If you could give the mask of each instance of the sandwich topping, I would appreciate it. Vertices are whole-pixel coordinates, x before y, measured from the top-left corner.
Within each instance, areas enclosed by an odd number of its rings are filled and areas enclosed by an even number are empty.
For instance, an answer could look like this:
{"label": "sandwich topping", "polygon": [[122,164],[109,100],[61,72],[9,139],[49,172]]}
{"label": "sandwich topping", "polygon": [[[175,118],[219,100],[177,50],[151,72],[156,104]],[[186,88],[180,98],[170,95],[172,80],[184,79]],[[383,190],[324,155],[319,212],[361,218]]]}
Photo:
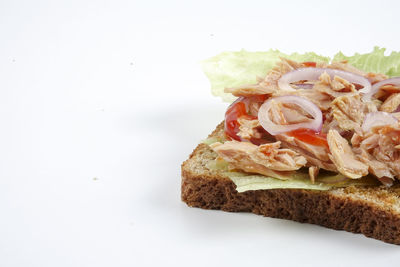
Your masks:
{"label": "sandwich topping", "polygon": [[210,146],[218,155],[218,159],[227,162],[231,170],[239,170],[248,173],[259,174],[283,180],[290,180],[296,172],[306,169],[310,180],[313,184],[323,172],[334,172],[333,176],[341,180],[359,179],[366,176],[373,177],[386,186],[392,186],[396,179],[400,179],[400,77],[390,78],[380,73],[367,73],[352,66],[345,61],[331,63],[317,62],[298,62],[282,58],[257,84],[228,88],[224,91],[238,97],[228,108],[225,115],[225,133],[227,141],[214,143]]}

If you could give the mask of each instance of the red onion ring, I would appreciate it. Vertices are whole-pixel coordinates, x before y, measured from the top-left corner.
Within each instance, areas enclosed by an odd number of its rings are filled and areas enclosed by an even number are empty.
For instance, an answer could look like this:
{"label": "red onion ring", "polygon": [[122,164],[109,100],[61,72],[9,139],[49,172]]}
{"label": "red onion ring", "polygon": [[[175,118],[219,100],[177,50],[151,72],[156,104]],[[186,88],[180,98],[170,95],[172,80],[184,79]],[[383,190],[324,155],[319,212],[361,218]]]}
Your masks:
{"label": "red onion ring", "polygon": [[389,125],[397,123],[398,121],[395,117],[390,114],[386,112],[372,112],[367,114],[362,125],[362,129],[364,132],[368,132],[372,127],[378,126]]}
{"label": "red onion ring", "polygon": [[380,88],[381,87],[385,85],[391,84],[396,85],[400,85],[400,77],[395,77],[393,78],[387,79],[379,82],[373,85],[371,90],[370,93],[366,94],[365,96],[366,98],[368,94],[369,99],[370,98],[377,93]]}
{"label": "red onion ring", "polygon": [[297,87],[299,88],[297,89],[312,89],[314,85],[312,84],[298,83],[293,84]]}
{"label": "red onion ring", "polygon": [[[282,133],[292,131],[301,128],[311,129],[317,132],[320,132],[322,127],[323,119],[321,110],[313,103],[307,99],[302,97],[297,96],[287,95],[288,96],[283,96],[271,98],[262,104],[260,108],[258,113],[258,117],[260,124],[266,131],[272,135],[276,135]],[[269,117],[269,112],[272,106],[272,101],[276,101],[284,103],[290,103],[295,104],[299,106],[311,115],[314,119],[310,122],[297,123],[297,124],[284,125],[274,124]]]}
{"label": "red onion ring", "polygon": [[300,68],[295,70],[294,70],[285,74],[279,79],[278,84],[279,88],[283,90],[290,91],[294,91],[295,89],[289,85],[291,83],[302,80],[318,80],[321,75],[325,72],[332,77],[338,76],[352,83],[356,83],[364,87],[358,91],[366,95],[370,95],[371,89],[371,84],[368,79],[364,77],[357,74],[345,71],[335,69],[325,68]]}

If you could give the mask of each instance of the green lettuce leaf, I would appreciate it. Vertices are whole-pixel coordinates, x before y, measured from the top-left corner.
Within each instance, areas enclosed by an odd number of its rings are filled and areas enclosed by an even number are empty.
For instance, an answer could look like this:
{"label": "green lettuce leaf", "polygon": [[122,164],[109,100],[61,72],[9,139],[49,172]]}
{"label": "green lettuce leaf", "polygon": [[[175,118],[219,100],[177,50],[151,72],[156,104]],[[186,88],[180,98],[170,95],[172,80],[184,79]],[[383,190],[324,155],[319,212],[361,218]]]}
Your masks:
{"label": "green lettuce leaf", "polygon": [[332,186],[327,184],[318,183],[312,184],[306,173],[303,177],[297,177],[290,180],[282,180],[256,174],[252,175],[247,174],[238,172],[225,172],[224,174],[228,176],[232,180],[236,186],[236,189],[239,193],[251,190],[256,190],[279,189],[297,189],[320,190],[328,190],[332,188]]}
{"label": "green lettuce leaf", "polygon": [[[235,52],[224,52],[218,55],[203,61],[202,67],[211,84],[211,88],[213,95],[221,97],[224,101],[231,102],[236,98],[230,94],[223,93],[225,88],[234,87],[247,84],[252,84],[256,83],[258,77],[264,77],[267,73],[282,56],[296,61],[307,61],[330,62],[330,58],[319,55],[313,52],[309,52],[304,54],[295,53],[291,54],[286,54],[277,50],[271,50],[264,52],[249,52],[244,50]],[[352,56],[345,56],[341,51],[334,56],[332,61],[337,61],[346,60],[351,64],[356,67],[367,72],[374,72],[386,74],[390,77],[396,76],[400,76],[400,52],[393,52],[388,56],[384,56],[385,48],[374,47],[373,52],[362,54],[357,53]]]}
{"label": "green lettuce leaf", "polygon": [[373,51],[370,53],[361,54],[357,53],[352,56],[346,56],[341,52],[337,53],[334,57],[332,61],[337,61],[346,60],[352,65],[358,68],[367,72],[374,72],[386,74],[390,77],[395,76],[400,76],[400,52],[392,52],[389,56],[385,56],[384,53],[386,49],[384,48],[374,47]]}
{"label": "green lettuce leaf", "polygon": [[[371,175],[366,176],[359,179],[347,179],[341,182],[333,183],[329,183],[327,182],[339,179],[345,176],[341,174],[337,174],[323,171],[318,177],[316,182],[314,184],[309,180],[308,170],[302,169],[294,173],[290,180],[282,180],[257,174],[251,174],[240,172],[225,171],[224,174],[232,180],[237,187],[236,190],[239,192],[243,192],[251,190],[283,189],[296,189],[319,190],[327,190],[337,188],[352,186],[379,186],[380,184],[376,178]],[[221,170],[225,167],[221,165],[220,170]]]}
{"label": "green lettuce leaf", "polygon": [[264,77],[280,58],[283,57],[298,61],[312,61],[329,62],[329,57],[320,56],[312,52],[303,54],[294,53],[292,54],[287,54],[272,49],[266,52],[249,52],[244,50],[236,52],[224,52],[202,62],[203,70],[210,81],[213,95],[222,97],[223,100],[229,102],[233,101],[236,98],[230,94],[223,93],[225,88],[234,87],[246,84],[252,84],[256,83],[258,77]]}

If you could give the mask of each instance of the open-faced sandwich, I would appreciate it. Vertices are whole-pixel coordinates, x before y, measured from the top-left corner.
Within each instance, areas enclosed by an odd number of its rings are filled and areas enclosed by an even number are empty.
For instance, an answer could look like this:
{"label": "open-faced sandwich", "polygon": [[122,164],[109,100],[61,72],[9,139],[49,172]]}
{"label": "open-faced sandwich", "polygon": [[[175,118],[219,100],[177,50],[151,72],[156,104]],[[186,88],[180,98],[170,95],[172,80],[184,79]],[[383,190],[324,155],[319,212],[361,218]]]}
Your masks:
{"label": "open-faced sandwich", "polygon": [[[225,119],[205,141],[198,145],[189,158],[182,166],[182,198],[189,206],[230,211],[246,211],[267,216],[317,224],[336,229],[359,233],[394,244],[400,244],[400,189],[398,180],[400,175],[400,78],[395,77],[400,65],[399,55],[384,56],[382,49],[375,48],[374,53],[346,58],[342,53],[337,54],[333,60],[312,53],[287,55],[274,51],[259,53],[240,52],[223,54],[206,62],[206,72],[217,89],[224,87],[225,93],[237,97],[225,112]],[[244,76],[260,76],[256,83],[229,87],[224,81],[236,85],[247,81]]]}

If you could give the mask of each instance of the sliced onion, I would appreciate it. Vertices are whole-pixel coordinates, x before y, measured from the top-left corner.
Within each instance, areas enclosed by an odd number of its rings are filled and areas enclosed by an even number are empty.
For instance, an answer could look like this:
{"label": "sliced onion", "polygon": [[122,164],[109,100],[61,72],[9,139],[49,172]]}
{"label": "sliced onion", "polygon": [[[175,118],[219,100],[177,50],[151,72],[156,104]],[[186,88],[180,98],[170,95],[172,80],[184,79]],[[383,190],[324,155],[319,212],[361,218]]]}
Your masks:
{"label": "sliced onion", "polygon": [[367,94],[364,96],[370,98],[377,93],[380,88],[381,87],[385,85],[391,84],[396,85],[400,85],[400,77],[396,77],[388,79],[379,82],[373,85],[371,91]]}
{"label": "sliced onion", "polygon": [[[289,95],[287,96],[283,96],[271,98],[262,104],[259,110],[258,114],[258,118],[261,125],[266,131],[272,135],[276,135],[282,133],[291,131],[302,128],[311,129],[317,132],[320,132],[322,127],[322,113],[320,109],[313,103],[307,99],[302,97]],[[270,119],[269,112],[272,106],[272,101],[275,101],[283,103],[289,103],[298,105],[300,107],[314,118],[312,121],[308,122],[299,123],[295,124],[283,125],[276,124]]]}
{"label": "sliced onion", "polygon": [[292,84],[301,89],[312,89],[314,85],[309,83],[308,84],[304,83],[294,83],[296,84]]}
{"label": "sliced onion", "polygon": [[398,121],[395,117],[390,114],[386,112],[373,112],[367,114],[362,125],[362,129],[364,132],[368,132],[372,127],[378,126],[389,125],[397,123]]}
{"label": "sliced onion", "polygon": [[[345,71],[335,69],[325,68],[301,68],[294,70],[285,74],[279,79],[278,84],[279,88],[288,91],[292,91],[296,90],[289,84],[295,82],[302,80],[318,80],[321,75],[325,72],[332,77],[338,76],[352,83],[356,83],[364,87],[359,91],[365,95],[369,95],[371,91],[371,84],[368,79],[360,75],[353,73]],[[369,97],[368,101],[370,99],[370,95]]]}

